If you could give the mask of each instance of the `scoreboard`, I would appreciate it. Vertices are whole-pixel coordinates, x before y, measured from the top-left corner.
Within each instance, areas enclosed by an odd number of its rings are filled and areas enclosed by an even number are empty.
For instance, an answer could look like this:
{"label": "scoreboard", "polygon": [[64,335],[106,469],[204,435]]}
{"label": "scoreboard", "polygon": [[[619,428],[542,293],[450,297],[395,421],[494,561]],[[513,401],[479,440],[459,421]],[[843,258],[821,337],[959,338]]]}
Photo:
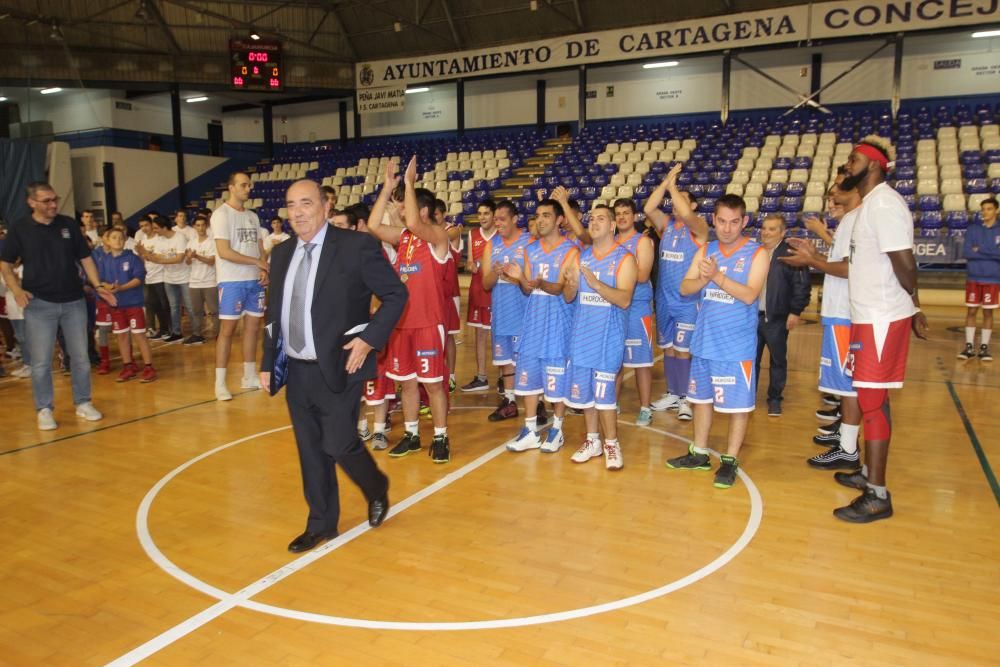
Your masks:
{"label": "scoreboard", "polygon": [[233,90],[256,91],[284,91],[284,72],[281,62],[281,43],[276,41],[231,39],[230,44],[230,62],[231,66],[230,85]]}

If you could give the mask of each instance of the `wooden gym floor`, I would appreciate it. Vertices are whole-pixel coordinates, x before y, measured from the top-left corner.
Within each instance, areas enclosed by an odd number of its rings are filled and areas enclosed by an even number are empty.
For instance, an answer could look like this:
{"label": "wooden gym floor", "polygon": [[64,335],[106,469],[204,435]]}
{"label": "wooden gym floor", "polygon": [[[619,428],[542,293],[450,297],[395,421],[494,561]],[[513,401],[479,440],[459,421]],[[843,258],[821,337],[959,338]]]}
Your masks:
{"label": "wooden gym floor", "polygon": [[[656,412],[652,428],[630,427],[638,409],[633,381],[626,381],[621,419],[625,470],[609,473],[599,460],[577,466],[568,459],[583,437],[582,417],[567,417],[568,445],[556,455],[506,453],[501,446],[522,424],[486,422],[496,394],[456,395],[450,422],[453,461],[435,466],[424,453],[396,461],[379,452],[396,512],[376,532],[367,530],[364,501],[351,482],[342,482],[341,538],[300,559],[285,550],[306,519],[297,461],[283,398],[245,391],[226,404],[213,401],[213,346],[156,345],[159,382],[116,384],[113,376],[94,376],[94,400],[106,419],[93,425],[73,417],[68,378],[56,373],[58,431],[36,431],[28,380],[0,379],[0,507],[2,594],[0,598],[0,665],[124,664],[195,665],[998,665],[1000,511],[986,461],[1000,462],[999,363],[958,362],[960,310],[932,312],[932,339],[911,346],[906,388],[893,394],[894,437],[889,480],[897,516],[865,527],[840,523],[830,512],[856,495],[804,461],[821,450],[814,445],[819,325],[805,325],[791,335],[789,383],[783,417],[753,416],[741,465],[746,474],[730,491],[713,489],[711,473],[667,470],[663,460],[684,451],[692,426]],[[459,353],[460,384],[474,372],[474,333],[467,328]],[[713,444],[724,443],[725,417],[713,428]],[[432,431],[422,422],[425,451]],[[664,387],[656,370],[654,396]],[[402,431],[396,414],[393,441]]]}

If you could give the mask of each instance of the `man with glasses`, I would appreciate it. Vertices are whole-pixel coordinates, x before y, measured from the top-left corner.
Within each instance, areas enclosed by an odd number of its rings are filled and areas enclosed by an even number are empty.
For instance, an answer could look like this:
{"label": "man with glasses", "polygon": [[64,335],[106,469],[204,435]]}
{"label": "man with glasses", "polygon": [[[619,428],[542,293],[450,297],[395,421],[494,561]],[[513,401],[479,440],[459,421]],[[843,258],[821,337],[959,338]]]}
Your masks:
{"label": "man with glasses", "polygon": [[[49,183],[33,182],[27,188],[27,202],[32,211],[31,216],[18,221],[11,227],[0,255],[0,271],[18,306],[24,309],[26,344],[30,349],[32,386],[39,430],[52,430],[58,427],[53,414],[54,401],[51,371],[53,350],[58,329],[62,328],[71,362],[72,386],[76,415],[90,421],[97,421],[103,418],[91,401],[91,380],[87,349],[87,316],[83,288],[79,277],[78,264],[83,268],[87,281],[103,299],[113,306],[117,304],[114,296],[102,287],[86,240],[79,226],[73,219],[58,214],[59,198]],[[23,279],[19,280],[14,272],[14,265],[20,259],[24,267]]]}

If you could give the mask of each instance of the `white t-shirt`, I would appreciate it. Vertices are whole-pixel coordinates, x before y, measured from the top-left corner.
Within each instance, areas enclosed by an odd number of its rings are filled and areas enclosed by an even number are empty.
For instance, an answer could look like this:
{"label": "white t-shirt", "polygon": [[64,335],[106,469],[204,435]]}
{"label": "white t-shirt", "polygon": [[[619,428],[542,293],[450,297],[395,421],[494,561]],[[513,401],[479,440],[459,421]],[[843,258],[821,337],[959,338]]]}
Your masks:
{"label": "white t-shirt", "polygon": [[[7,318],[11,320],[24,320],[23,311],[17,303],[13,291],[6,288],[5,282],[0,279],[0,292],[2,292],[6,303]],[[23,266],[18,266],[13,269],[15,274],[19,280],[23,278]],[[18,342],[23,344],[23,340]]]}
{"label": "white t-shirt", "polygon": [[188,243],[189,247],[194,245],[197,241],[197,231],[190,225],[186,225],[183,229],[176,225],[172,228],[175,233],[179,233],[184,235]]}
{"label": "white t-shirt", "polygon": [[272,232],[265,237],[263,241],[265,252],[270,252],[273,248],[275,246],[290,238],[290,235],[284,232],[276,233]]}
{"label": "white t-shirt", "polygon": [[[257,214],[250,210],[238,211],[228,204],[225,203],[214,211],[211,217],[211,226],[215,240],[227,240],[232,250],[247,257],[260,258],[259,242],[261,233]],[[241,264],[228,261],[218,256],[215,263],[218,282],[255,281],[259,279],[259,270],[255,265]]]}
{"label": "white t-shirt", "polygon": [[[188,245],[185,235],[175,232],[171,238],[161,236],[157,237],[154,245],[156,253],[172,259],[185,253]],[[165,271],[164,282],[168,284],[188,284],[190,275],[190,266],[184,260],[178,263],[162,265]]]}
{"label": "white t-shirt", "polygon": [[[149,261],[144,261],[146,272],[145,284],[156,284],[163,283],[165,274],[164,265]],[[136,235],[136,243],[148,251],[157,253],[156,246],[157,235],[148,236],[140,229]]]}
{"label": "white t-shirt", "polygon": [[885,324],[907,318],[915,314],[912,299],[897,280],[887,253],[913,248],[913,218],[904,199],[886,183],[881,183],[866,196],[858,209],[852,232],[849,256],[849,284],[852,323]]}
{"label": "white t-shirt", "polygon": [[[821,311],[821,318],[833,318],[851,320],[851,309],[848,279],[826,274],[824,278]],[[850,253],[850,245],[853,228],[858,209],[854,209],[843,216],[833,235],[833,241],[828,252],[828,261],[835,262],[847,259]]]}
{"label": "white t-shirt", "polygon": [[[193,257],[191,265],[190,282],[189,284],[190,288],[213,288],[217,286],[216,277],[215,265],[206,264]],[[193,247],[194,251],[199,255],[207,257],[212,257],[216,256],[215,240],[211,238],[207,238],[203,241],[196,241]]]}
{"label": "white t-shirt", "polygon": [[126,236],[124,243],[124,249],[127,250],[134,251],[135,247],[136,247],[137,241],[130,237]]}

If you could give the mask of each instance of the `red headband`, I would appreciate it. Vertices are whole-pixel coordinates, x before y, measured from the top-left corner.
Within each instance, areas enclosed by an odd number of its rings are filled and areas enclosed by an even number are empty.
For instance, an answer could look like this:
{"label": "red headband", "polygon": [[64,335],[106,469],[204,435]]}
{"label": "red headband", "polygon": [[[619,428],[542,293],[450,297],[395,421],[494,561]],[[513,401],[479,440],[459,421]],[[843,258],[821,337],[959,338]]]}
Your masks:
{"label": "red headband", "polygon": [[862,143],[854,146],[854,151],[866,156],[866,157],[879,163],[883,172],[887,172],[889,160],[887,156],[879,149],[869,144]]}

